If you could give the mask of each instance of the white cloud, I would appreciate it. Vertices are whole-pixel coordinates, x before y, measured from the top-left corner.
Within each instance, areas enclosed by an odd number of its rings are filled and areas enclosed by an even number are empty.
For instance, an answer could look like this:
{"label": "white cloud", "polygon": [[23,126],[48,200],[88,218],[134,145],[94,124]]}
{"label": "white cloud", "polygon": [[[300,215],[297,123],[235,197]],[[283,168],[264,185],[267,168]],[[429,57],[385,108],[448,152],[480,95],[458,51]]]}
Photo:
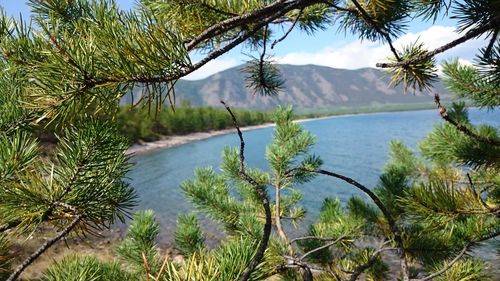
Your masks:
{"label": "white cloud", "polygon": [[[376,42],[356,40],[339,47],[326,47],[317,52],[292,52],[285,55],[274,58],[276,62],[282,64],[302,65],[311,64],[327,66],[336,68],[355,69],[366,67],[375,67],[376,62],[381,62],[392,55],[388,45],[382,45]],[[394,46],[398,49],[417,40],[423,43],[430,50],[443,45],[461,36],[455,32],[454,27],[434,25],[425,30],[415,33],[408,33],[394,41]],[[242,64],[244,60],[239,60],[237,55],[233,54],[230,58],[217,59],[210,62],[184,78],[188,80],[193,80],[202,79],[216,73],[235,66]],[[486,44],[484,39],[477,39],[468,41],[437,56],[438,61],[444,59],[455,57],[460,57],[460,61],[464,63],[470,64],[478,49]],[[442,71],[438,65],[438,74]]]}
{"label": "white cloud", "polygon": [[[384,60],[392,55],[388,45],[382,45],[369,41],[356,40],[341,47],[334,48],[328,47],[316,53],[302,52],[294,52],[277,58],[278,63],[299,65],[310,64],[314,64],[340,68],[355,69],[365,67],[375,67],[375,64]],[[461,36],[455,32],[453,27],[443,26],[433,26],[425,30],[417,33],[408,33],[394,41],[394,46],[398,49],[405,45],[416,41],[423,42],[426,47],[430,49],[434,49]],[[438,56],[438,60],[454,57],[461,57],[465,60],[471,60],[477,49],[485,44],[483,38],[469,41]]]}
{"label": "white cloud", "polygon": [[242,63],[235,59],[217,59],[209,62],[199,69],[188,75],[184,77],[183,78],[183,79],[190,80],[196,80],[205,78],[211,75],[224,70],[238,65]]}

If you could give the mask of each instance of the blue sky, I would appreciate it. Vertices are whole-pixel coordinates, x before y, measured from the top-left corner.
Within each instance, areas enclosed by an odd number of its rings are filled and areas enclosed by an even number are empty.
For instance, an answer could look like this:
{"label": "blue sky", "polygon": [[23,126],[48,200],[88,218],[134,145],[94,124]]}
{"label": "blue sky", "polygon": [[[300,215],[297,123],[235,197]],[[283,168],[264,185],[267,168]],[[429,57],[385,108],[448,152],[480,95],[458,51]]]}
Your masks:
{"label": "blue sky", "polygon": [[[276,46],[273,52],[278,63],[295,64],[299,65],[308,64],[316,64],[339,68],[355,69],[365,67],[375,67],[375,63],[383,60],[390,55],[389,47],[368,41],[361,41],[352,35],[337,32],[337,27],[333,27],[327,30],[318,32],[311,36],[297,30],[291,33],[287,39]],[[418,39],[431,49],[451,41],[459,36],[454,30],[455,22],[449,19],[434,22],[428,22],[412,21],[408,28],[408,33],[399,38],[395,42],[396,48],[414,41]],[[212,62],[190,75],[187,79],[199,79],[228,68],[244,63],[249,57],[243,54],[240,49],[236,49]],[[448,59],[454,57],[458,57],[465,63],[470,63],[476,53],[478,48],[486,44],[483,39],[477,39],[461,45],[438,57],[438,60]],[[23,0],[0,0],[0,6],[4,7],[8,15],[17,16],[21,13],[26,18],[29,14],[29,8]],[[116,0],[122,9],[132,9],[136,0]],[[193,54],[193,61],[200,59],[199,55]]]}

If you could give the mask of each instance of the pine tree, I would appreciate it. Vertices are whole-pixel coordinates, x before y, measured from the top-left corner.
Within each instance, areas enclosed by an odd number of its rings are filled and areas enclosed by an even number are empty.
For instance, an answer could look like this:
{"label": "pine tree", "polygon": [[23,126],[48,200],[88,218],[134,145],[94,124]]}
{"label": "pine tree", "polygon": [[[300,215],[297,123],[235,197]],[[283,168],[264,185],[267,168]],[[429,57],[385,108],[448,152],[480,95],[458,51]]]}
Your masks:
{"label": "pine tree", "polygon": [[[455,61],[444,63],[445,82],[459,100],[449,108],[442,105],[437,94],[435,100],[443,121],[421,143],[417,154],[395,140],[391,145],[391,157],[376,187],[371,189],[349,177],[321,169],[321,158],[308,153],[315,138],[291,121],[291,110],[277,110],[274,139],[266,151],[270,172],[246,167],[244,159],[244,137],[238,129],[241,147],[225,149],[223,156],[223,172],[218,174],[208,167],[197,170],[193,179],[184,183],[182,189],[197,209],[222,225],[228,239],[216,248],[207,250],[196,216],[179,217],[175,240],[186,258],[179,265],[160,255],[155,243],[158,227],[151,212],[136,213],[127,237],[116,251],[124,266],[90,258],[70,257],[54,265],[45,274],[45,280],[261,280],[274,275],[287,280],[357,280],[362,275],[371,280],[385,280],[389,271],[397,271],[402,280],[488,280],[483,260],[466,255],[482,243],[499,235],[500,193],[500,138],[496,127],[470,124],[464,103],[488,109],[499,107],[500,63],[500,2],[495,0],[433,1],[352,0],[344,1],[306,0],[265,1],[173,0],[141,0],[134,11],[120,11],[113,0],[29,0],[32,12],[31,21],[10,18],[4,14],[0,17],[0,155],[0,279],[16,280],[24,269],[54,243],[69,235],[91,235],[128,215],[136,200],[124,177],[130,166],[125,151],[129,142],[116,129],[119,98],[138,88],[143,90],[139,103],[149,112],[158,112],[166,102],[175,107],[175,82],[239,45],[257,52],[246,68],[248,85],[261,95],[282,94],[284,80],[274,66],[269,51],[275,44],[285,44],[288,33],[296,28],[310,34],[335,25],[366,40],[383,42],[389,45],[394,58],[376,65],[390,71],[393,84],[401,83],[410,90],[429,89],[437,76],[435,56],[471,39],[482,36],[487,39],[473,66],[465,66]],[[287,226],[300,223],[305,213],[296,184],[306,183],[316,176],[327,176],[343,180],[365,193],[369,199],[354,197],[344,205],[334,198],[326,198],[316,222],[309,226],[309,236],[291,238]],[[431,21],[449,13],[458,20],[459,38],[433,50],[427,50],[419,41],[397,50],[391,42],[404,34],[409,21],[415,18]],[[16,236],[30,234],[47,224],[59,232],[20,264],[13,264],[9,240]],[[383,257],[390,252],[400,262],[396,269],[387,264]],[[56,140],[55,151],[43,151],[47,135]],[[191,60],[194,51],[206,54],[198,63]],[[237,127],[237,118],[228,110]]]}

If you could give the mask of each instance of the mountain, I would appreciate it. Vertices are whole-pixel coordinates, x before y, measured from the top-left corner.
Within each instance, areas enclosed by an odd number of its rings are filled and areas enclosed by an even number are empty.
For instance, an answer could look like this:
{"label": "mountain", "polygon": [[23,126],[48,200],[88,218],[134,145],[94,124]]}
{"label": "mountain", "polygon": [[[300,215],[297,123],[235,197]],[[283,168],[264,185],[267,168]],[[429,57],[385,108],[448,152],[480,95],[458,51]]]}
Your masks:
{"label": "mountain", "polygon": [[[245,75],[241,70],[242,66],[225,70],[201,80],[192,81],[184,80],[178,81],[175,88],[176,92],[177,104],[188,99],[193,106],[209,105],[214,106],[220,106],[220,100],[223,100],[233,107],[238,107],[250,109],[274,109],[278,104],[285,105],[291,104],[298,109],[313,109],[343,107],[354,107],[393,104],[400,104],[431,103],[433,99],[433,93],[409,91],[405,94],[402,86],[390,87],[390,75],[380,69],[366,68],[354,70],[338,69],[323,66],[311,65],[298,66],[294,65],[279,65],[280,72],[286,81],[284,89],[277,96],[265,97],[253,94],[252,90],[246,88]],[[439,80],[434,86],[434,91],[440,94],[445,99],[449,97],[448,92]]]}

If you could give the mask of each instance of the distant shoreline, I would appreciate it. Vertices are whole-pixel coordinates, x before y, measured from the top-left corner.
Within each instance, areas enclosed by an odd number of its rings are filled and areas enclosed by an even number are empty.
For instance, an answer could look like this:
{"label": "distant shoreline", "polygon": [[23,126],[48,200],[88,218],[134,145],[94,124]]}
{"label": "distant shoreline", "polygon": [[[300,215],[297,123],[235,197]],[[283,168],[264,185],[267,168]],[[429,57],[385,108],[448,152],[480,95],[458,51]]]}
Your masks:
{"label": "distant shoreline", "polygon": [[[206,139],[213,137],[237,132],[235,128],[228,128],[228,129],[208,131],[206,132],[198,132],[182,135],[162,136],[160,140],[148,142],[142,142],[133,144],[127,149],[126,154],[131,155],[139,155],[154,151],[161,149],[171,148],[185,144]],[[294,122],[299,122],[299,123],[317,120],[336,118],[354,116],[383,113],[395,112],[396,111],[379,111],[381,112],[359,113],[349,113],[313,118],[307,118],[294,120]],[[241,131],[247,131],[265,128],[274,127],[276,123],[265,123],[265,124],[241,127]],[[430,110],[428,109],[418,109],[416,110],[411,110],[412,111]],[[408,110],[402,110],[397,112],[403,112]]]}
{"label": "distant shoreline", "polygon": [[[160,140],[150,142],[146,142],[136,143],[131,146],[127,149],[126,153],[130,155],[131,154],[137,155],[142,154],[156,150],[174,147],[193,142],[210,138],[216,136],[223,135],[235,132],[235,128],[228,129],[218,130],[213,131],[203,132],[197,132],[184,135],[163,136]],[[250,126],[242,127],[241,131],[255,130],[256,129],[271,127],[276,125],[273,123],[267,123],[265,124]]]}

